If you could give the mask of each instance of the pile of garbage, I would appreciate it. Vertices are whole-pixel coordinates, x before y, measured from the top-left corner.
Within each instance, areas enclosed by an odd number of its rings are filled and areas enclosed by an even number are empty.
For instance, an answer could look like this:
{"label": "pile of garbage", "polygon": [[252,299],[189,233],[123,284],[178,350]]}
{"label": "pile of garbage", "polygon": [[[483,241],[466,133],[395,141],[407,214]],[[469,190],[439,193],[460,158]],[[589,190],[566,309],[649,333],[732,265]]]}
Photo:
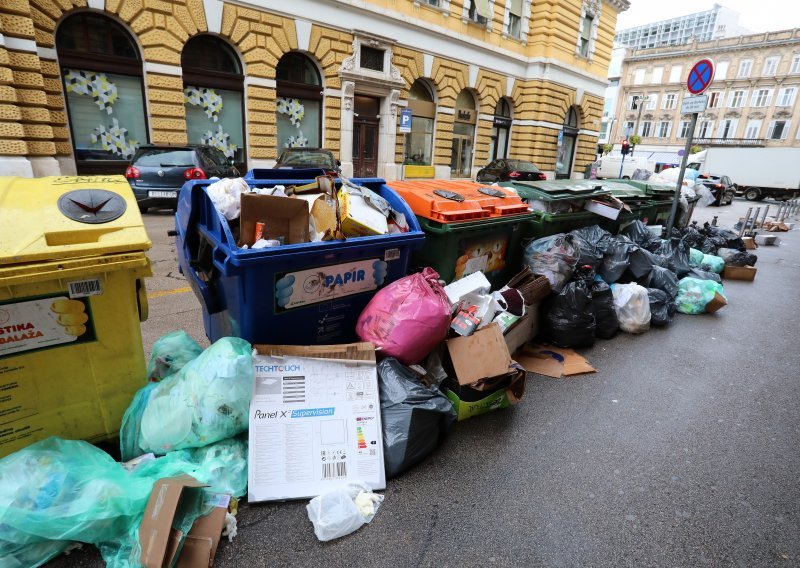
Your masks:
{"label": "pile of garbage", "polygon": [[206,192],[218,212],[227,219],[241,249],[260,249],[286,245],[409,232],[409,226],[405,214],[395,209],[379,194],[340,175],[338,192],[333,176],[316,176],[313,182],[303,185],[276,185],[262,188],[256,183],[251,187],[244,178],[226,178],[207,185]]}
{"label": "pile of garbage", "polygon": [[758,258],[746,251],[744,244],[736,233],[706,224],[701,229],[694,225],[674,232],[669,239],[661,239],[640,221],[635,221],[615,236],[596,225],[536,240],[526,246],[524,261],[531,270],[547,277],[555,293],[542,304],[542,334],[546,340],[560,347],[587,347],[593,345],[596,338],[609,339],[619,331],[636,334],[648,331],[651,326],[666,326],[671,322],[675,313],[696,314],[715,312],[728,303],[720,276],[727,266],[753,266]]}

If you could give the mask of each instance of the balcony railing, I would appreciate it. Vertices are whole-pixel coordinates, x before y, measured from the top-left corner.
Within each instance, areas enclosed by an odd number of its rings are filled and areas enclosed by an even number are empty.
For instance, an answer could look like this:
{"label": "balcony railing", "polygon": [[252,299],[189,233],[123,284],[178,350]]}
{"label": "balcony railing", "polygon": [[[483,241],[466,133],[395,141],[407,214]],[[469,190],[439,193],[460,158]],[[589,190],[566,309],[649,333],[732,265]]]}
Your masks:
{"label": "balcony railing", "polygon": [[692,143],[702,146],[735,146],[758,147],[762,147],[766,145],[764,139],[752,139],[730,138],[694,138]]}

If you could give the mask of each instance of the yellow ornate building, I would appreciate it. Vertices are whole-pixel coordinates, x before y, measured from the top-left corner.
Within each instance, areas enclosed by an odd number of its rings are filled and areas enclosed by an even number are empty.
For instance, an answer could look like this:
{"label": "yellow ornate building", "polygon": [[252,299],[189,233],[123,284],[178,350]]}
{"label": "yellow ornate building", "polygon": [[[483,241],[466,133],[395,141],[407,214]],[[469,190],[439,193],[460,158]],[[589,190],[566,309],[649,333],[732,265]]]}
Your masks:
{"label": "yellow ornate building", "polygon": [[[230,3],[219,0],[4,0],[0,5],[0,175],[41,175],[121,172],[136,149],[143,144],[211,143],[246,167],[271,167],[281,150],[290,146],[327,147],[340,157],[345,174],[393,178],[405,176],[469,177],[491,160],[507,157],[532,160],[550,174],[578,177],[594,158],[617,14],[629,6],[628,0],[255,0]],[[401,132],[400,121],[411,110],[410,133]]]}

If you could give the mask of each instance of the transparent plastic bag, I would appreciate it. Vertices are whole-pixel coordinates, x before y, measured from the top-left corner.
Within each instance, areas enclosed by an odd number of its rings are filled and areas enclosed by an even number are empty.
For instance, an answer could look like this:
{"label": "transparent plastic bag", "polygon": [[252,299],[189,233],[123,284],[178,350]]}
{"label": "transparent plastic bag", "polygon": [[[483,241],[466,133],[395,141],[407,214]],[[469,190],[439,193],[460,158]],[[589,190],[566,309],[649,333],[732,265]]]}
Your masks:
{"label": "transparent plastic bag", "polygon": [[364,524],[371,522],[383,500],[383,496],[371,492],[369,486],[362,482],[351,482],[345,486],[319,496],[312,499],[306,507],[309,519],[314,526],[315,534],[320,541],[329,541],[346,535],[356,531]]}
{"label": "transparent plastic bag", "polygon": [[425,268],[422,272],[410,275],[395,281],[376,293],[361,313],[356,324],[356,333],[361,340],[374,343],[384,355],[393,356],[406,365],[416,364],[426,357],[434,348],[446,338],[451,319],[450,304],[442,287],[438,281],[439,275],[432,268]]}
{"label": "transparent plastic bag", "polygon": [[572,236],[563,233],[535,240],[525,247],[524,264],[529,267],[534,273],[543,275],[547,277],[554,292],[558,293],[571,278],[580,254],[579,248]]}
{"label": "transparent plastic bag", "polygon": [[690,248],[689,252],[690,254],[689,259],[689,263],[691,267],[699,267],[701,264],[705,255],[702,251],[695,248]]}
{"label": "transparent plastic bag", "polygon": [[625,332],[634,334],[643,333],[649,330],[651,318],[649,295],[646,288],[634,283],[628,284],[615,284],[611,286],[614,299],[614,303],[621,330]]}
{"label": "transparent plastic bag", "polygon": [[167,334],[158,339],[153,345],[147,371],[149,381],[159,381],[178,371],[189,362],[199,356],[203,350],[198,343],[183,330],[179,330]]}
{"label": "transparent plastic bag", "polygon": [[719,274],[724,270],[725,262],[721,257],[709,254],[705,254],[701,262],[700,267],[703,270],[710,271]]}
{"label": "transparent plastic bag", "polygon": [[217,210],[222,215],[228,220],[232,220],[240,217],[241,203],[241,194],[250,191],[248,184],[241,178],[226,178],[215,182],[206,187],[206,192]]}
{"label": "transparent plastic bag", "polygon": [[[253,379],[251,344],[239,338],[226,337],[219,340],[179,371],[160,382],[144,387],[146,393],[138,392],[132,405],[145,405],[141,414],[140,429],[133,435],[138,436],[138,446],[142,453],[164,454],[172,450],[201,447],[237,435],[247,429],[249,408]],[[131,447],[129,430],[125,429],[120,433],[127,438],[120,441],[123,449]]]}
{"label": "transparent plastic bag", "polygon": [[689,314],[700,314],[705,313],[707,304],[716,296],[717,292],[725,298],[724,290],[721,284],[712,280],[704,280],[688,277],[680,280],[678,293],[676,297],[677,310],[682,313]]}

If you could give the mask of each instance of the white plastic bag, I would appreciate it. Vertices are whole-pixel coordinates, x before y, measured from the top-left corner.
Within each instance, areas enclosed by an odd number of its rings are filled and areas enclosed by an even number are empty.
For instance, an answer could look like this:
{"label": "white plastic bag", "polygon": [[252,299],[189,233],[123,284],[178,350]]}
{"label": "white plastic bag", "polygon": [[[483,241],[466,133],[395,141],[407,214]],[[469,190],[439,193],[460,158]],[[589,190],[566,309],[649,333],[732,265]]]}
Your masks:
{"label": "white plastic bag", "polygon": [[647,289],[635,283],[628,284],[615,284],[611,286],[614,300],[614,304],[621,330],[625,332],[634,334],[643,333],[649,330],[651,317],[649,297]]}
{"label": "white plastic bag", "polygon": [[241,178],[225,178],[207,186],[206,191],[215,207],[227,220],[232,220],[238,218],[240,214],[241,204],[241,193],[250,191],[248,184]]}
{"label": "white plastic bag", "polygon": [[364,524],[370,522],[374,517],[384,497],[371,492],[370,487],[362,481],[348,483],[344,486],[314,498],[307,504],[308,519],[313,523],[316,536],[321,541],[329,541],[346,535],[356,531]]}
{"label": "white plastic bag", "polygon": [[715,198],[712,192],[704,185],[700,183],[696,183],[694,186],[695,193],[700,197],[699,205],[704,206],[709,206],[715,202]]}

